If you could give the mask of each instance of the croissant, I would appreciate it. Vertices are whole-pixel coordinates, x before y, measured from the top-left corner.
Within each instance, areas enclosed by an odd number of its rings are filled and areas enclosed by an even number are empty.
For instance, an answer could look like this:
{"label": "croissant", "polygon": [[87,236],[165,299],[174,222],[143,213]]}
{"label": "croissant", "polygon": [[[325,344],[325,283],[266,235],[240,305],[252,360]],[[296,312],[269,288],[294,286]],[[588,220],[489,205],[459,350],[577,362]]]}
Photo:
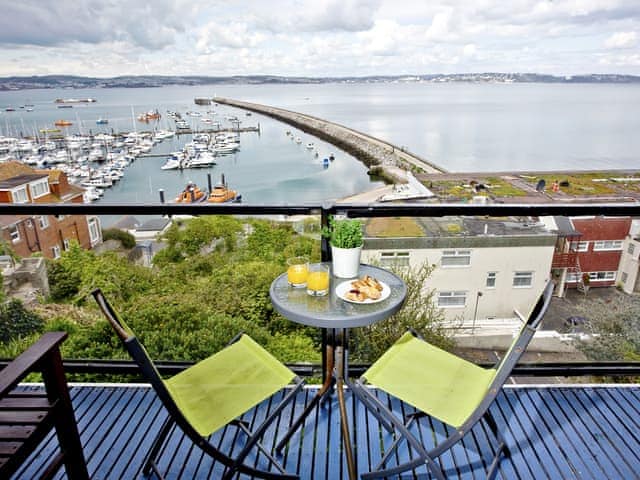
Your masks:
{"label": "croissant", "polygon": [[367,299],[377,300],[381,297],[382,285],[374,278],[370,276],[366,276],[350,282],[352,288],[346,296],[348,299],[361,302]]}
{"label": "croissant", "polygon": [[352,301],[363,302],[366,298],[365,294],[359,290],[357,289],[352,289],[345,294],[345,298]]}

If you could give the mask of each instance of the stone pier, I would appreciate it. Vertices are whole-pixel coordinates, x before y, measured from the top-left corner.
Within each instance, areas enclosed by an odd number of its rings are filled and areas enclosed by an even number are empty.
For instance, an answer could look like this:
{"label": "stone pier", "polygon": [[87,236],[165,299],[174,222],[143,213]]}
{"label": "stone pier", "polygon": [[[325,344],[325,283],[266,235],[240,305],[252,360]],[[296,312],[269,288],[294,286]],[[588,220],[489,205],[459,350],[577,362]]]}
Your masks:
{"label": "stone pier", "polygon": [[407,180],[398,177],[395,173],[397,167],[417,173],[446,173],[446,170],[410,152],[405,149],[350,128],[309,115],[270,106],[230,99],[216,97],[212,100],[218,103],[240,108],[269,116],[315,136],[332,144],[351,154],[370,168],[370,172],[383,177],[393,182],[402,182]]}

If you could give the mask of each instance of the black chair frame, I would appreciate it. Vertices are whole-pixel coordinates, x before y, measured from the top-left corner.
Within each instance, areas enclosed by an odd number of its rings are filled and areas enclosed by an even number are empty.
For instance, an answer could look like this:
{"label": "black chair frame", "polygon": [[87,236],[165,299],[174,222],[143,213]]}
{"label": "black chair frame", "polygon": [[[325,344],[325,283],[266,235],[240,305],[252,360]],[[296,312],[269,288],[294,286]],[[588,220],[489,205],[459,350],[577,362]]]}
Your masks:
{"label": "black chair frame", "polygon": [[[123,326],[116,313],[99,289],[95,289],[92,293],[100,308],[131,356],[138,365],[144,378],[151,384],[169,415],[154,442],[146,458],[142,473],[147,477],[153,471],[159,478],[164,480],[157,463],[162,446],[175,424],[179,427],[192,442],[215,460],[225,465],[226,469],[223,479],[229,479],[239,473],[254,477],[272,480],[297,479],[298,475],[288,474],[280,464],[259,441],[273,421],[279,416],[282,411],[295,397],[305,383],[297,375],[294,379],[294,385],[277,406],[273,408],[263,422],[252,431],[246,423],[236,419],[229,424],[235,426],[247,436],[247,441],[239,453],[233,458],[225,454],[211,444],[206,437],[201,436],[184,416],[172,398],[159,373],[139,340]],[[279,473],[256,468],[242,463],[254,447],[260,450]],[[240,338],[240,333],[230,343]]]}
{"label": "black chair frame", "polygon": [[[484,397],[480,403],[463,424],[431,450],[427,450],[423,445],[409,430],[413,422],[427,413],[417,412],[409,416],[408,421],[402,421],[395,415],[376,396],[372,394],[363,379],[356,380],[352,386],[355,395],[378,420],[383,427],[391,433],[398,435],[379,463],[373,471],[362,474],[361,478],[366,480],[391,476],[426,465],[433,476],[439,480],[446,480],[447,476],[435,460],[463,438],[479,421],[484,420],[497,442],[495,454],[485,474],[489,480],[496,472],[503,454],[509,456],[509,449],[489,409],[532,339],[544,316],[551,300],[554,286],[549,280],[529,317],[525,319],[517,312],[518,316],[525,322],[519,334],[504,357],[496,365],[497,372]],[[403,439],[417,452],[416,458],[402,464],[388,468],[384,467]],[[421,337],[412,331],[417,338]]]}

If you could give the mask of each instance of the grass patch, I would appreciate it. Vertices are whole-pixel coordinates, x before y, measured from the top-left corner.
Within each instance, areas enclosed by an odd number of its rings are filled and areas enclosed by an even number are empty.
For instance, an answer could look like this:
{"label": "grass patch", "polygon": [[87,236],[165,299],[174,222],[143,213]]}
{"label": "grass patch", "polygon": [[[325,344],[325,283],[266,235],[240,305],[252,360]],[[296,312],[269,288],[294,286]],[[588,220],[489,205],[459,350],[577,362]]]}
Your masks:
{"label": "grass patch", "polygon": [[474,188],[468,183],[472,180],[452,180],[432,181],[425,185],[434,193],[442,199],[453,199],[470,200],[475,196],[486,194],[496,197],[511,197],[526,196],[526,192],[514,186],[509,182],[498,177],[487,177],[485,178],[475,178],[474,180],[486,186],[488,188],[477,193]]}
{"label": "grass patch", "polygon": [[544,179],[546,183],[546,188],[547,192],[551,192],[552,183],[556,180],[561,183],[566,181],[570,186],[559,186],[561,192],[571,195],[581,196],[596,195],[603,195],[616,193],[618,188],[629,189],[633,189],[632,185],[614,181],[609,178],[620,176],[607,172],[591,172],[589,173],[582,173],[571,175],[547,174],[536,177],[533,184],[535,186],[540,179]]}
{"label": "grass patch", "polygon": [[488,188],[489,193],[494,196],[501,197],[510,197],[525,196],[527,193],[519,188],[516,187],[507,181],[502,179],[498,177],[488,177],[484,180]]}
{"label": "grass patch", "polygon": [[373,218],[366,224],[365,231],[367,236],[383,238],[396,237],[422,237],[426,235],[415,219],[408,217],[386,217],[384,218]]}

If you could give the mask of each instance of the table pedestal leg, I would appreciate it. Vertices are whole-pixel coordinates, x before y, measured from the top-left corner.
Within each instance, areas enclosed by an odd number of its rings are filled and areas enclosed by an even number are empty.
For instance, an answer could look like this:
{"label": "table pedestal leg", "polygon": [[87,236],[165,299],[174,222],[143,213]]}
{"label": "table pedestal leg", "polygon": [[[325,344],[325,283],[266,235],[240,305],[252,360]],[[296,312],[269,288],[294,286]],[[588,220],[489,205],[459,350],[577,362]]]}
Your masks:
{"label": "table pedestal leg", "polygon": [[[350,435],[348,424],[348,419],[344,396],[344,377],[346,366],[346,348],[341,345],[336,347],[336,384],[341,421],[341,427],[349,476],[349,480],[356,480],[357,476]],[[343,337],[343,342],[347,339]]]}
{"label": "table pedestal leg", "polygon": [[326,355],[325,354],[326,362],[325,369],[327,373],[321,388],[307,405],[301,414],[293,423],[283,438],[278,443],[275,448],[276,452],[280,453],[291,437],[317,405],[317,403],[330,393],[335,383],[335,377],[333,376],[334,364],[334,348],[332,344],[327,344],[325,349]]}

